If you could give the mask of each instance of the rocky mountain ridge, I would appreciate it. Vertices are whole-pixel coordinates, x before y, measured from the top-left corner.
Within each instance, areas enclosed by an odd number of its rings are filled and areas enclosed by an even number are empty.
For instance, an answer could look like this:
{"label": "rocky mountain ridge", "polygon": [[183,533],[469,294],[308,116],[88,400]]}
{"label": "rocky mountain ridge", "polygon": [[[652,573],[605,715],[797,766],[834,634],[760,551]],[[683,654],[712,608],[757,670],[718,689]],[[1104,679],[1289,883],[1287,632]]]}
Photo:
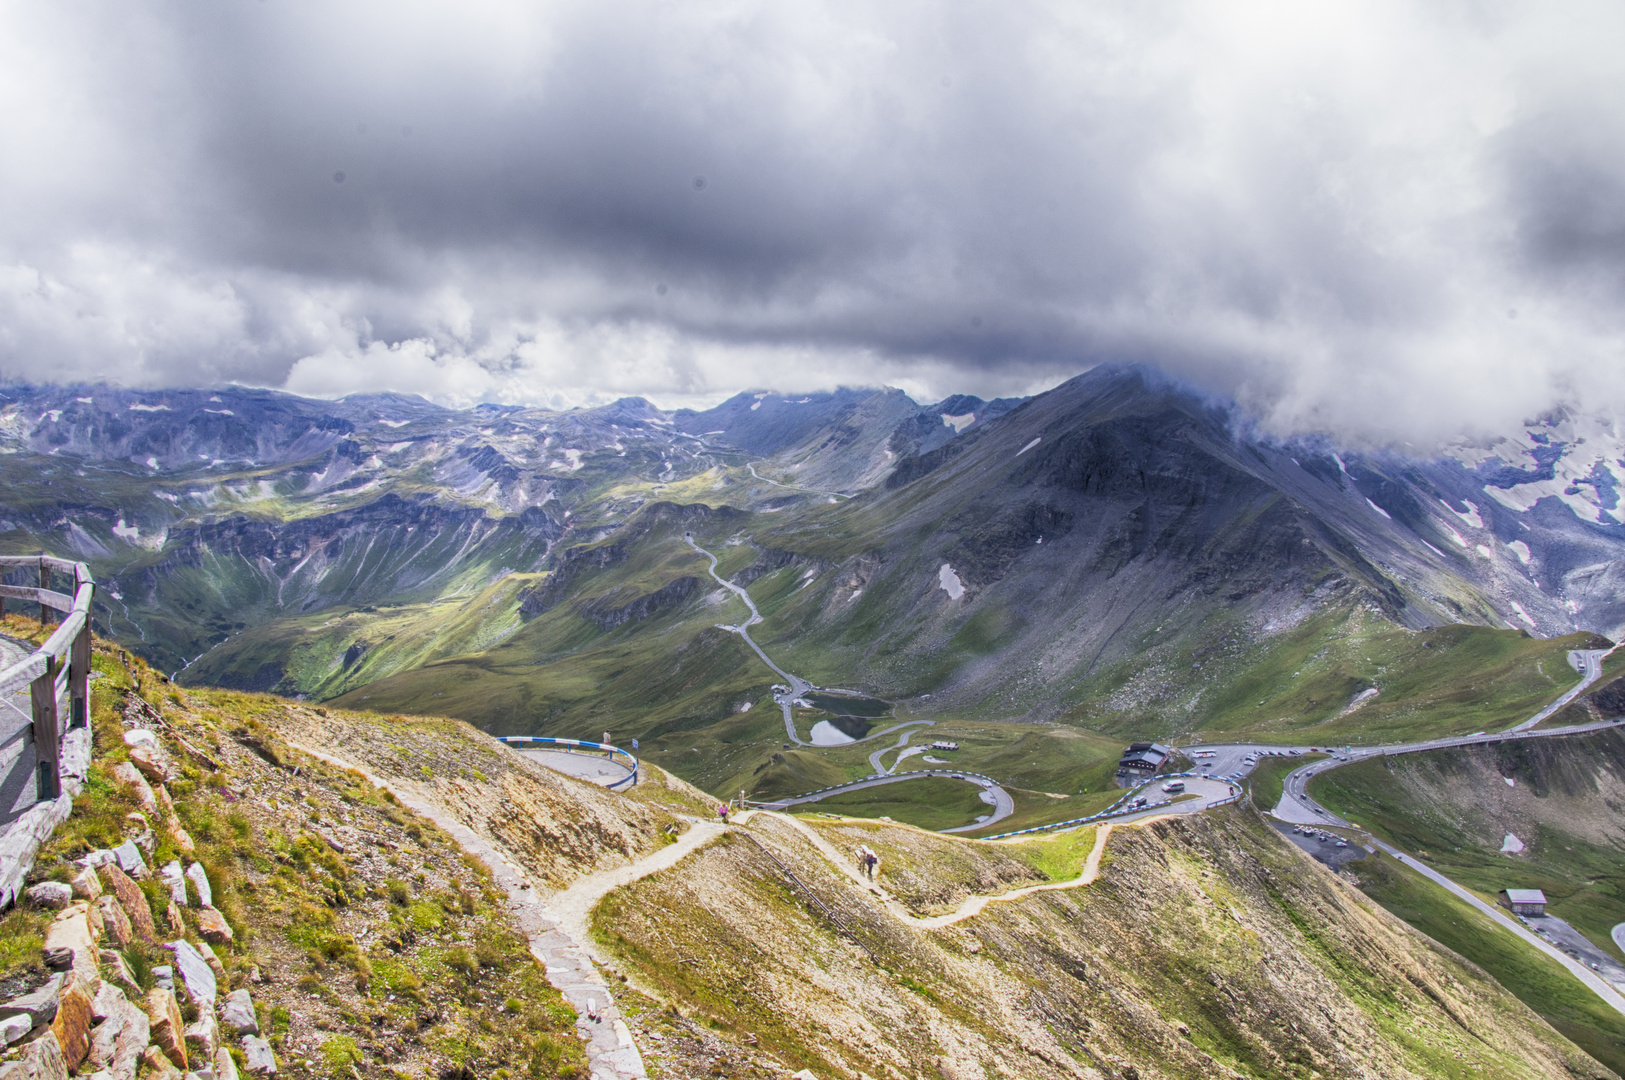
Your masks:
{"label": "rocky mountain ridge", "polygon": [[[726,535],[763,555],[734,570],[755,589],[797,582],[778,617],[777,638],[834,679],[869,679],[870,690],[1045,717],[1121,683],[1178,655],[1231,655],[1320,617],[1360,609],[1405,628],[1464,622],[1555,635],[1582,629],[1613,636],[1625,628],[1617,579],[1625,569],[1625,528],[1615,514],[1625,451],[1609,426],[1565,412],[1538,419],[1517,435],[1428,459],[1257,436],[1239,412],[1143,368],[1098,368],[1026,402],[955,397],[922,409],[897,391],[740,395],[709,411],[665,413],[639,398],[567,413],[489,405],[459,412],[391,394],[318,402],[250,390],[155,392],[92,388],[10,388],[0,395],[0,468],[10,493],[0,510],[0,543],[17,552],[43,547],[90,559],[105,587],[97,624],[189,680],[330,696],[511,640],[559,600],[601,634],[632,634],[675,613],[699,626],[716,597],[672,584],[695,567],[617,581],[611,564],[642,565],[640,522],[663,505],[738,517]],[[1173,622],[1189,632],[1177,649],[1157,654],[1159,628]],[[962,596],[938,587],[951,575]]]}

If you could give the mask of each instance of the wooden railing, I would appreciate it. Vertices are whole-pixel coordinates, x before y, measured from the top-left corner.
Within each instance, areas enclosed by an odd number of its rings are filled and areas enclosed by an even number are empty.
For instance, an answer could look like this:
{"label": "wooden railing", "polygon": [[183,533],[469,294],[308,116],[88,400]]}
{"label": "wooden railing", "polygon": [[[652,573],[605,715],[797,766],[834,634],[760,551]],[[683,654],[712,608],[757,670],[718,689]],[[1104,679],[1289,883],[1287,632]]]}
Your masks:
{"label": "wooden railing", "polygon": [[[61,744],[64,733],[89,725],[90,620],[93,580],[86,565],[45,556],[0,556],[0,568],[38,568],[38,588],[0,585],[0,614],[4,614],[7,601],[22,601],[37,607],[41,625],[48,625],[54,612],[59,624],[47,641],[22,661],[0,672],[0,694],[10,694],[25,683],[29,685],[38,800],[53,800],[61,797]],[[53,576],[66,575],[72,582],[72,594],[52,590]],[[68,702],[68,717],[59,716],[59,699],[65,689]]]}

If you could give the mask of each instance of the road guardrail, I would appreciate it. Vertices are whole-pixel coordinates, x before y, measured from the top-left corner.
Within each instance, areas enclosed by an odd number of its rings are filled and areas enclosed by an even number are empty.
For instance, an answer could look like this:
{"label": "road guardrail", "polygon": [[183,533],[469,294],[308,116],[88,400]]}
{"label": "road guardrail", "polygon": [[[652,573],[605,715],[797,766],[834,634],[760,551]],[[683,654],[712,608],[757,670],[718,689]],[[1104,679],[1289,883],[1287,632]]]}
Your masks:
{"label": "road guardrail", "polygon": [[621,763],[630,769],[628,777],[605,786],[612,790],[637,784],[639,765],[636,757],[622,748],[609,744],[585,740],[532,736],[497,737],[498,741],[518,748],[518,744],[536,744],[563,749],[568,752],[581,751],[595,751],[605,753],[610,760],[624,759]]}

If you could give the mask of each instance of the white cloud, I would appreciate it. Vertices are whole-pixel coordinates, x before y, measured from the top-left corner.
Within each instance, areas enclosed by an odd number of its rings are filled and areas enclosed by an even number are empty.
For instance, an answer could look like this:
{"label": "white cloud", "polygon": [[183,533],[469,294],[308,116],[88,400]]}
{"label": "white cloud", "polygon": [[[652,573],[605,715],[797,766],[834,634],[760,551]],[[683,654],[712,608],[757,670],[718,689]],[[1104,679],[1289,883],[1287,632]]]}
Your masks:
{"label": "white cloud", "polygon": [[27,4],[0,9],[0,376],[162,385],[241,381],[322,394],[391,387],[461,404],[478,397],[562,405],[639,393],[667,403],[709,402],[748,385],[802,391],[844,383],[897,384],[918,398],[1031,393],[1101,361],[1146,360],[1243,401],[1276,429],[1329,428],[1349,437],[1416,439],[1473,428],[1498,429],[1561,400],[1625,398],[1619,315],[1625,295],[1624,73],[1612,44],[1625,36],[1625,8],[1590,2],[1491,7],[1265,0],[1224,5],[1011,4],[991,7],[718,1],[614,8],[580,2],[247,4],[208,9],[89,0],[72,10]]}

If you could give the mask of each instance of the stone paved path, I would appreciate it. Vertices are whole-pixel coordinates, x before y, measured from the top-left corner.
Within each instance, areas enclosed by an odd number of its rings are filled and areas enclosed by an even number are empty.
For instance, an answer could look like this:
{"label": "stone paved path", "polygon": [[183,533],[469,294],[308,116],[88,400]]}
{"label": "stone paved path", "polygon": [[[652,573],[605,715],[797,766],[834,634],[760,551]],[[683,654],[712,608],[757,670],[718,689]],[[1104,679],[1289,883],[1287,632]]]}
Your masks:
{"label": "stone paved path", "polygon": [[[578,1012],[577,1030],[583,1038],[592,1080],[645,1080],[647,1075],[640,1053],[611,992],[579,939],[566,931],[540,891],[530,885],[523,870],[511,863],[495,846],[431,801],[417,785],[404,781],[388,781],[354,763],[296,742],[289,742],[295,748],[334,765],[360,773],[376,785],[392,792],[405,806],[427,818],[452,836],[463,849],[489,866],[496,881],[509,895],[509,906],[534,955],[544,964],[548,980]],[[660,855],[680,846],[681,841],[655,854]],[[637,864],[612,873],[635,870]]]}

